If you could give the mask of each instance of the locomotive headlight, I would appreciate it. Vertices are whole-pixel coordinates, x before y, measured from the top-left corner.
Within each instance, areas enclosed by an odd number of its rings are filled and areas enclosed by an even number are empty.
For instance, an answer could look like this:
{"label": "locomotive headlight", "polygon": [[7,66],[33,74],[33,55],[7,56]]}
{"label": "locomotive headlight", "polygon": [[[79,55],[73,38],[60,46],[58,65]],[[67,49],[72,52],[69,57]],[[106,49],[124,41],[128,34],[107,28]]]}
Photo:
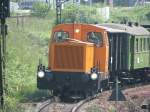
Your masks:
{"label": "locomotive headlight", "polygon": [[75,29],[75,33],[79,33],[81,31],[79,29]]}
{"label": "locomotive headlight", "polygon": [[45,75],[44,71],[39,71],[38,73],[38,77],[41,78],[43,78]]}
{"label": "locomotive headlight", "polygon": [[95,80],[99,77],[98,76],[96,73],[92,73],[91,75],[91,79],[94,80]]}

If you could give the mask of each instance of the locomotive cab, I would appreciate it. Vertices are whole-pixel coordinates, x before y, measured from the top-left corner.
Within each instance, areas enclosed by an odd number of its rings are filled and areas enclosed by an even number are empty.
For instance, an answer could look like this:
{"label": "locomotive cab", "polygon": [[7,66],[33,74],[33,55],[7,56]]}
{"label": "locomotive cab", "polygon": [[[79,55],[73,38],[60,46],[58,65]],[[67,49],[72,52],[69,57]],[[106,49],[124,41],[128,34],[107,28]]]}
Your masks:
{"label": "locomotive cab", "polygon": [[108,39],[106,31],[100,27],[96,26],[97,25],[83,24],[61,24],[54,27],[52,33],[51,41],[49,45],[48,69],[46,69],[41,65],[38,66],[37,85],[39,89],[48,89],[53,90],[55,96],[56,95],[70,95],[83,95],[85,96],[92,93],[97,92],[102,89],[102,85],[105,79],[107,79],[108,75],[108,58],[109,54],[108,43]]}

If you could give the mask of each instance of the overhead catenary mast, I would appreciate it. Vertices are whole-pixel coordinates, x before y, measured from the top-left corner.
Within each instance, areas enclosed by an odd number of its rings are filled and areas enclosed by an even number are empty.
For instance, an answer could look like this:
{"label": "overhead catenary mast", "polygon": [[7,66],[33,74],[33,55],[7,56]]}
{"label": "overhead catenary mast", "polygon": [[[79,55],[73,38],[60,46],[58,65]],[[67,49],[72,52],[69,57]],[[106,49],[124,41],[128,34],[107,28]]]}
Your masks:
{"label": "overhead catenary mast", "polygon": [[136,0],[135,5],[135,6],[140,5],[145,5],[146,0]]}
{"label": "overhead catenary mast", "polygon": [[70,0],[62,0],[64,1],[60,0],[56,0],[56,21],[57,23],[55,24],[61,24],[62,23],[61,14],[62,8],[62,4]]}
{"label": "overhead catenary mast", "polygon": [[113,0],[109,0],[109,5],[113,7]]}

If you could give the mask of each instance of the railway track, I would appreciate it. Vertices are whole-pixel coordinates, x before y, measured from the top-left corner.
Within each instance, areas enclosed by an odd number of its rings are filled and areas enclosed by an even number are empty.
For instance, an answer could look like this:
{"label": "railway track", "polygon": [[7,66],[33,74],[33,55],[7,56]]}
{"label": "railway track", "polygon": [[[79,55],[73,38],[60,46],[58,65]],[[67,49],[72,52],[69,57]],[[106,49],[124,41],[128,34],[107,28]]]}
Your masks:
{"label": "railway track", "polygon": [[42,103],[42,105],[40,105],[40,109],[39,107],[38,112],[41,112],[54,101],[53,100],[52,98],[48,100],[47,100]]}
{"label": "railway track", "polygon": [[72,108],[70,112],[78,112],[79,108],[84,104],[93,99],[94,98],[88,98],[79,102]]}
{"label": "railway track", "polygon": [[[91,97],[84,100],[80,102],[73,108],[71,112],[80,112],[80,107],[83,107],[81,106],[89,102],[94,99],[98,98],[98,97],[102,96],[100,92],[99,94],[94,97]],[[146,86],[150,84],[150,82],[146,83],[140,83],[133,85],[129,85],[122,88],[124,91],[131,89],[134,89],[136,86],[136,88],[140,87],[141,89],[142,86]],[[143,112],[145,111],[141,110],[141,107],[135,104],[135,102],[131,99],[133,98],[129,98],[128,101],[129,104],[130,102],[130,106],[134,106],[131,108],[135,108],[133,109],[137,112]],[[102,112],[104,111],[105,112],[105,108],[101,107]],[[110,92],[112,90],[106,90]],[[118,111],[121,112],[123,111]]]}
{"label": "railway track", "polygon": [[[77,104],[79,104],[79,102],[77,103],[75,102],[71,103],[59,102],[51,101],[47,100],[49,101],[45,101],[40,107],[38,111],[39,112],[76,112],[76,109],[73,108],[75,108]],[[80,102],[82,102],[81,100]]]}
{"label": "railway track", "polygon": [[[82,106],[83,105],[93,100],[94,99],[98,98],[99,96],[100,98],[101,93],[98,94],[94,96],[90,97],[89,97],[83,100],[76,102],[78,101],[68,102],[61,102],[55,99],[58,99],[53,97],[52,98],[42,103],[39,108],[37,112],[79,112],[79,111]],[[140,83],[135,85],[130,85],[123,87],[123,90],[135,88],[133,87],[139,87],[141,86],[150,84],[150,83],[143,83],[145,84]],[[138,106],[136,106],[134,104],[134,102],[132,102],[131,98],[129,102],[131,103],[131,105],[135,106],[136,110],[137,108],[137,110],[141,108]],[[106,109],[101,108],[104,110]]]}
{"label": "railway track", "polygon": [[43,104],[39,107],[38,112],[71,112],[72,108],[78,103],[76,102],[69,102],[71,103],[67,102],[62,102],[56,99],[60,99],[58,97],[54,97],[50,99],[42,103]]}
{"label": "railway track", "polygon": [[98,96],[99,96],[99,94],[92,97],[89,97],[86,99],[80,101],[76,101],[76,100],[70,103],[71,102],[61,102],[56,100],[56,98],[54,98],[54,97],[42,103],[39,108],[37,112],[77,112],[80,107],[84,104],[90,101]]}

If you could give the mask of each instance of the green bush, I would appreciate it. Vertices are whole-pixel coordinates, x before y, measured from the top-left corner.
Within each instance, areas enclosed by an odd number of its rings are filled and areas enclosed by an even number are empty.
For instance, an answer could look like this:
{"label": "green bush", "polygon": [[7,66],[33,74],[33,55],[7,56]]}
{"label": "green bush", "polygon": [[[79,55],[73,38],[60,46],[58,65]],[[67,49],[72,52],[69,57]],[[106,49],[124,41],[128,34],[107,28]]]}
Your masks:
{"label": "green bush", "polygon": [[13,97],[6,97],[5,99],[5,103],[3,111],[0,111],[1,112],[24,112],[23,108],[19,107],[18,105],[19,105],[17,100]]}
{"label": "green bush", "polygon": [[26,18],[25,21],[24,27],[20,26],[17,26],[17,22],[16,19],[12,18],[7,19],[7,23],[9,27],[7,38],[6,67],[6,78],[5,76],[6,82],[6,87],[5,108],[4,112],[22,112],[21,109],[20,102],[24,101],[25,102],[32,101],[36,101],[41,98],[49,96],[49,93],[46,91],[39,91],[36,86],[36,74],[38,62],[39,58],[42,58],[43,65],[47,65],[47,56],[46,51],[47,51],[50,34],[49,32],[52,26],[51,25],[52,21],[44,18],[40,18],[30,17],[31,18]]}
{"label": "green bush", "polygon": [[114,8],[112,9],[110,15],[111,13],[110,19],[111,17],[110,21],[120,22],[125,20],[134,22],[138,22],[143,24],[143,22],[149,22],[150,24],[150,6],[148,5],[146,6],[141,6],[130,8],[124,8],[120,7]]}
{"label": "green bush", "polygon": [[73,4],[75,5],[67,5],[63,11],[62,12],[62,17],[63,15],[62,20],[62,22],[65,23],[99,23],[103,21],[103,18],[97,13],[96,8],[82,5],[77,5]]}
{"label": "green bush", "polygon": [[50,8],[48,4],[40,2],[37,2],[33,4],[32,13],[34,16],[41,17],[45,17],[47,14]]}

